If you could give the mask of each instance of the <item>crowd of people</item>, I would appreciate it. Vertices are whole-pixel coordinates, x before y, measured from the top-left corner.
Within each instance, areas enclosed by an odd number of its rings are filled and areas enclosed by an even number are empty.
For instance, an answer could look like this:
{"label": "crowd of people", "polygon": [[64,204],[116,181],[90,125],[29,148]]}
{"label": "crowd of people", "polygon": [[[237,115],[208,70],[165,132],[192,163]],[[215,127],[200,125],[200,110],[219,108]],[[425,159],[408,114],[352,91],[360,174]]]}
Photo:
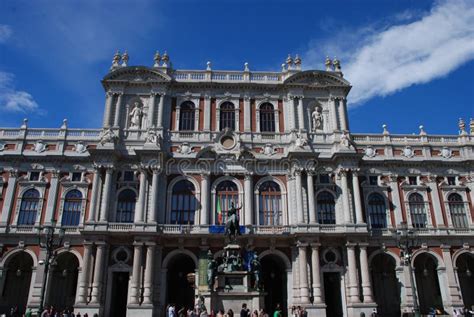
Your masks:
{"label": "crowd of people", "polygon": [[[61,310],[54,309],[56,308],[52,306],[46,306],[43,310],[39,315],[41,317],[89,317],[87,313],[82,314],[79,312],[74,312],[73,308]],[[26,308],[25,314],[20,312],[17,306],[10,308],[9,317],[32,317],[33,315],[37,316],[36,313],[34,314],[32,308]],[[99,317],[99,314],[94,314],[93,317]],[[6,317],[6,315],[4,314],[0,316],[1,317]]]}
{"label": "crowd of people", "polygon": [[[235,313],[231,308],[226,311],[224,309],[220,309],[215,312],[212,308],[209,313],[203,305],[196,305],[193,309],[191,308],[182,307],[178,309],[175,304],[169,304],[166,308],[166,317],[234,317]],[[247,306],[248,305],[244,303],[240,312],[240,317],[281,317],[283,316],[281,308],[278,303],[272,316],[271,316],[262,308],[251,311]],[[307,317],[307,315],[298,315],[302,317]]]}

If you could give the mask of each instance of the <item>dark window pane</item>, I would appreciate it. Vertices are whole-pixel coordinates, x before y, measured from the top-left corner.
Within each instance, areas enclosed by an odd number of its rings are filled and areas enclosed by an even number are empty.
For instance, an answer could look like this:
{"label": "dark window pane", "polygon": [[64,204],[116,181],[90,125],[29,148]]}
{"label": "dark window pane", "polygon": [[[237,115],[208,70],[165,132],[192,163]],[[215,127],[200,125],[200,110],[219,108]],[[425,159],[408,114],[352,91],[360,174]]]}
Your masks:
{"label": "dark window pane", "polygon": [[273,105],[269,103],[266,103],[260,106],[260,131],[263,132],[275,132],[275,113]]}

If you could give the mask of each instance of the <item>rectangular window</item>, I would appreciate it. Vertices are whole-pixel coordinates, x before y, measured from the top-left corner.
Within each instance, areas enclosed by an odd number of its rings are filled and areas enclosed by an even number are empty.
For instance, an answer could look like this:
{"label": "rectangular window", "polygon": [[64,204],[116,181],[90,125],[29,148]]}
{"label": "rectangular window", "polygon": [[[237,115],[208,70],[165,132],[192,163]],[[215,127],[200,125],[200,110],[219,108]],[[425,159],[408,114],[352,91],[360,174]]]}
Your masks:
{"label": "rectangular window", "polygon": [[452,185],[452,186],[456,185],[456,182],[455,177],[447,177],[448,183],[448,185]]}
{"label": "rectangular window", "polygon": [[378,180],[377,176],[369,176],[369,184],[373,186],[377,186],[378,184]]}
{"label": "rectangular window", "polygon": [[76,172],[72,173],[71,181],[72,180],[74,182],[80,182],[82,178],[82,173],[78,172]]}
{"label": "rectangular window", "polygon": [[322,174],[319,176],[320,182],[320,183],[327,184],[330,182],[330,179],[328,174]]}
{"label": "rectangular window", "polygon": [[409,179],[409,184],[412,185],[417,185],[417,177],[415,176],[410,176]]}
{"label": "rectangular window", "polygon": [[134,180],[134,175],[133,171],[125,171],[124,174],[123,181],[128,182],[130,182]]}
{"label": "rectangular window", "polygon": [[40,172],[30,172],[30,176],[29,180],[32,181],[37,181],[39,180]]}

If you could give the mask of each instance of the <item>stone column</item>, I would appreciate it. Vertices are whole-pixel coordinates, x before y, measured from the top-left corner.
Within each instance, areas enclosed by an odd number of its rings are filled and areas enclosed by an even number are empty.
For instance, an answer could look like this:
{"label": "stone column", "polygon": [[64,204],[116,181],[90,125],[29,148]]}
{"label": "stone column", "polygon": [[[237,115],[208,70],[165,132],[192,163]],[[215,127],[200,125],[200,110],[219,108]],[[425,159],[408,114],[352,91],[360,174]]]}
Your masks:
{"label": "stone column", "polygon": [[245,96],[244,99],[244,132],[251,132],[251,118],[252,116],[251,111],[250,98],[249,96]]}
{"label": "stone column", "polygon": [[332,126],[333,126],[333,130],[339,130],[338,124],[337,113],[336,101],[334,97],[330,97],[329,101],[328,99],[331,116]]}
{"label": "stone column", "polygon": [[88,217],[87,222],[93,222],[97,221],[97,206],[100,195],[101,177],[99,168],[95,167],[94,169],[94,173],[92,185],[92,191]]}
{"label": "stone column", "polygon": [[102,295],[103,276],[106,254],[106,243],[102,242],[97,244],[97,248],[95,260],[94,272],[94,276],[92,286],[92,295],[91,304],[100,304]]}
{"label": "stone column", "polygon": [[210,175],[207,173],[202,173],[201,176],[201,202],[200,223],[202,225],[207,225],[209,224],[210,204],[210,184],[209,179]]}
{"label": "stone column", "polygon": [[[447,289],[447,295],[449,296],[449,300],[454,308],[462,308],[463,304],[461,296],[460,288],[456,281],[456,278],[451,255],[450,248],[452,248],[448,245],[441,245],[441,248],[446,270],[445,271],[446,275]],[[440,279],[440,287],[443,288],[442,279]]]}
{"label": "stone column", "polygon": [[356,223],[359,224],[364,224],[363,216],[363,212],[361,200],[361,195],[359,185],[359,180],[357,171],[353,170],[352,175],[352,180],[353,192],[355,209],[356,217]]}
{"label": "stone column", "polygon": [[300,224],[304,223],[304,214],[303,203],[302,190],[302,186],[301,171],[299,170],[295,170],[296,188],[296,195],[297,215],[297,219]]}
{"label": "stone column", "polygon": [[289,96],[288,97],[284,99],[284,106],[288,114],[287,119],[284,126],[288,127],[288,130],[291,131],[296,129],[296,119],[295,112],[294,101],[293,97]]}
{"label": "stone column", "polygon": [[[47,199],[47,205],[45,217],[44,222],[46,224],[51,224],[54,219],[54,215],[56,208],[57,197],[59,185],[58,179],[59,175],[59,171],[55,170],[53,172],[52,170],[52,175],[50,183],[50,188],[49,193]],[[56,220],[60,223],[62,221],[59,219]]]}
{"label": "stone column", "polygon": [[313,290],[314,304],[318,304],[322,303],[321,280],[319,253],[319,251],[320,243],[311,243],[311,247],[312,251],[311,257],[313,281],[312,286]]}
{"label": "stone column", "polygon": [[110,123],[111,117],[110,119],[111,114],[111,110],[114,96],[114,94],[110,91],[106,93],[106,104],[104,114],[103,123],[103,127],[110,127]]}
{"label": "stone column", "polygon": [[358,303],[360,302],[359,295],[359,290],[357,280],[357,276],[355,250],[355,244],[349,243],[346,244],[347,248],[348,266],[349,288],[349,298],[351,303]]}
{"label": "stone column", "polygon": [[158,113],[157,124],[158,128],[163,128],[163,122],[164,104],[165,94],[164,93],[160,94],[160,96],[158,109]]}
{"label": "stone column", "polygon": [[250,173],[246,174],[244,179],[245,203],[245,219],[244,224],[247,225],[252,225],[253,221],[252,222],[253,216],[253,198],[254,194],[253,189],[253,182],[252,175],[253,174]]}
{"label": "stone column", "polygon": [[151,197],[151,205],[149,209],[147,222],[150,223],[156,223],[157,207],[158,192],[159,186],[159,178],[161,170],[158,168],[152,168],[152,176]]}
{"label": "stone column", "polygon": [[348,130],[348,128],[346,116],[344,104],[344,98],[339,98],[339,113],[341,124],[341,130]]}
{"label": "stone column", "polygon": [[8,226],[8,222],[10,217],[11,212],[14,199],[16,183],[18,175],[18,171],[16,170],[10,170],[9,175],[7,187],[5,195],[5,198],[3,206],[1,215],[0,216],[0,227],[4,227]]}
{"label": "stone column", "polygon": [[445,224],[443,219],[441,203],[440,199],[439,192],[436,180],[436,176],[431,176],[429,177],[428,178],[428,187],[430,188],[431,192],[431,197],[434,209],[434,214],[437,226],[440,227],[445,227],[449,224]]}
{"label": "stone column", "polygon": [[298,124],[299,130],[305,130],[304,114],[303,105],[303,96],[299,96],[301,97],[298,97]]}
{"label": "stone column", "polygon": [[143,304],[148,304],[148,305],[153,303],[153,278],[155,251],[155,243],[147,243],[146,264],[144,275],[144,293]]}
{"label": "stone column", "polygon": [[307,184],[308,198],[309,218],[311,224],[313,224],[317,223],[316,214],[315,204],[314,189],[314,184],[313,173],[309,171],[307,174]]}
{"label": "stone column", "polygon": [[150,127],[154,126],[155,113],[156,101],[156,92],[152,92],[150,96],[149,111],[149,115],[148,120],[149,122],[148,127]]}
{"label": "stone column", "polygon": [[115,110],[114,127],[117,127],[117,129],[120,125],[121,110],[122,106],[123,93],[119,93],[118,96]]}
{"label": "stone column", "polygon": [[307,243],[303,243],[299,242],[297,246],[298,246],[299,259],[299,263],[300,275],[299,273],[300,281],[300,303],[305,304],[309,303],[309,294],[308,283],[307,260],[307,253],[306,249],[308,245]]}
{"label": "stone column", "polygon": [[140,297],[140,288],[142,261],[142,244],[135,242],[134,245],[134,250],[133,265],[130,289],[129,301],[128,304],[133,305],[138,305]]}
{"label": "stone column", "polygon": [[99,221],[102,222],[107,222],[108,220],[108,213],[110,197],[110,193],[112,188],[112,183],[113,169],[109,167],[106,170],[105,180],[103,188],[103,192],[101,204],[100,218]]}
{"label": "stone column", "polygon": [[211,99],[209,95],[205,95],[204,100],[204,131],[210,131],[211,113]]}
{"label": "stone column", "polygon": [[389,176],[390,182],[391,195],[392,199],[393,209],[395,219],[395,223],[394,225],[395,227],[399,226],[402,221],[403,221],[402,206],[399,189],[398,186],[398,176],[396,175],[391,175]]}
{"label": "stone column", "polygon": [[359,243],[360,253],[359,255],[360,259],[360,265],[362,285],[362,292],[364,300],[364,303],[372,303],[373,301],[371,285],[370,277],[369,276],[369,272],[367,252],[367,248],[368,244],[366,243]]}
{"label": "stone column", "polygon": [[341,178],[342,201],[343,203],[344,222],[349,225],[351,222],[350,208],[349,193],[347,177],[347,171],[344,169],[340,169],[339,174]]}
{"label": "stone column", "polygon": [[91,262],[92,244],[86,243],[88,244],[84,244],[84,249],[83,262],[82,273],[80,277],[78,293],[76,304],[83,304],[87,303],[88,298],[89,282],[89,276],[90,274]]}
{"label": "stone column", "polygon": [[135,211],[134,220],[135,223],[143,223],[144,221],[144,214],[146,203],[147,180],[147,174],[146,170],[142,170],[140,173],[139,198],[138,196],[137,207]]}

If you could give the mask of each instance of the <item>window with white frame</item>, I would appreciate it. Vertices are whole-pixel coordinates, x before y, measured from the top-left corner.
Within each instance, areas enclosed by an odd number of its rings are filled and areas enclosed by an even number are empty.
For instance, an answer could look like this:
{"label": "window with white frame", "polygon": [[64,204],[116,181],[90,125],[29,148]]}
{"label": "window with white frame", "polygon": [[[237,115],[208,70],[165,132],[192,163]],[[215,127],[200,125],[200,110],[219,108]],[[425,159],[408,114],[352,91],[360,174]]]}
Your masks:
{"label": "window with white frame", "polygon": [[179,131],[193,131],[195,128],[195,107],[194,103],[190,101],[185,101],[187,102],[182,103],[179,110]]}
{"label": "window with white frame", "polygon": [[368,209],[369,221],[371,228],[378,229],[382,229],[387,227],[386,209],[385,200],[381,194],[377,193],[371,193],[368,198]]}
{"label": "window with white frame", "polygon": [[82,200],[83,196],[81,192],[77,189],[73,189],[68,192],[65,197],[64,201],[64,205],[62,214],[61,225],[64,226],[75,226],[79,225],[82,208]]}
{"label": "window with white frame", "polygon": [[128,189],[124,189],[119,193],[118,198],[116,216],[115,221],[122,223],[132,223],[134,220],[135,207],[137,198],[135,191]]}
{"label": "window with white frame", "polygon": [[469,224],[466,212],[465,204],[460,194],[456,193],[453,193],[448,196],[448,205],[453,227],[456,228],[467,228]]}
{"label": "window with white frame", "polygon": [[330,192],[326,191],[321,191],[317,196],[317,215],[319,224],[336,224],[335,205],[335,198]]}
{"label": "window with white frame", "polygon": [[418,193],[413,193],[409,196],[408,200],[410,215],[413,228],[426,228],[427,222],[426,205],[422,195]]}
{"label": "window with white frame", "polygon": [[220,116],[219,120],[220,130],[224,130],[227,128],[233,130],[235,130],[236,125],[235,112],[235,107],[233,103],[229,102],[225,102],[221,104],[220,109]]}
{"label": "window with white frame", "polygon": [[40,193],[35,189],[28,189],[23,195],[21,201],[20,209],[19,211],[17,224],[21,226],[22,225],[34,225],[36,220],[39,207],[40,197]]}
{"label": "window with white frame", "polygon": [[259,225],[281,225],[282,219],[282,196],[280,186],[276,182],[272,181],[267,181],[260,185],[259,189]]}
{"label": "window with white frame", "polygon": [[194,185],[190,181],[186,180],[182,180],[178,182],[173,186],[171,199],[171,203],[170,224],[194,224],[196,211],[198,208],[199,204],[196,198],[196,194]]}

